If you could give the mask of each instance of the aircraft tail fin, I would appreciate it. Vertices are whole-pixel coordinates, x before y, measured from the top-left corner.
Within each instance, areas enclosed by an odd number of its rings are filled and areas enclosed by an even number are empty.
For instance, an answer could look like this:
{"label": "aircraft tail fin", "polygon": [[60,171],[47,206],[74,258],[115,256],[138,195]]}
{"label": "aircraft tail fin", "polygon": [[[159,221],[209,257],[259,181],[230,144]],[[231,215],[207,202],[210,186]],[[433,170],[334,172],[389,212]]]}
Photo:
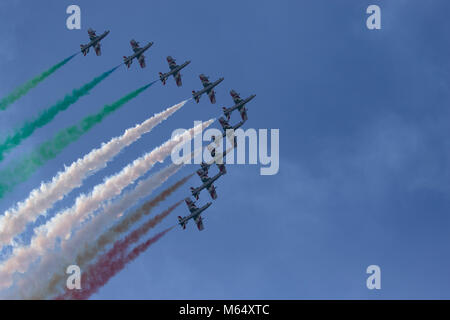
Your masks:
{"label": "aircraft tail fin", "polygon": [[194,89],[192,92],[194,98],[197,103],[199,103],[200,97],[199,95],[196,95],[196,91]]}
{"label": "aircraft tail fin", "polygon": [[190,190],[191,188],[191,192],[193,196],[194,196],[196,200],[199,200],[199,193],[194,189],[196,188],[191,187]]}
{"label": "aircraft tail fin", "polygon": [[166,79],[163,74],[162,72],[159,72],[160,79],[163,85],[167,84],[166,83]]}
{"label": "aircraft tail fin", "polygon": [[130,68],[132,61],[132,60],[128,58],[130,57],[125,56],[123,56],[124,62],[128,68]]}
{"label": "aircraft tail fin", "polygon": [[218,167],[220,172],[223,174],[226,174],[227,173],[226,169],[225,164],[217,164]]}
{"label": "aircraft tail fin", "polygon": [[85,45],[81,44],[80,46],[81,48],[81,52],[82,52],[85,57],[89,51],[89,47],[86,48]]}
{"label": "aircraft tail fin", "polygon": [[230,114],[229,110],[225,107],[222,107],[223,112],[229,122],[230,119]]}
{"label": "aircraft tail fin", "polygon": [[182,222],[183,220],[184,219],[180,216],[178,216],[178,219],[179,223],[183,229],[186,229],[186,222]]}

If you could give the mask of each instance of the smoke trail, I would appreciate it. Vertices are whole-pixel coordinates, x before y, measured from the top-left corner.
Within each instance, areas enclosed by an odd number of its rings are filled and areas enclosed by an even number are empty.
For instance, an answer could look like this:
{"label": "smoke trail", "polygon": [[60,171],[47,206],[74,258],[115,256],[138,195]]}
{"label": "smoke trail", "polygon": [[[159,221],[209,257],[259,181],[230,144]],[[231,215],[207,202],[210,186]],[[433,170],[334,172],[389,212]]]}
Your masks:
{"label": "smoke trail", "polygon": [[180,142],[189,141],[193,135],[211,125],[216,120],[212,119],[192,128],[181,134],[174,137],[152,151],[137,159],[123,169],[117,174],[106,179],[103,183],[96,186],[90,194],[86,195],[82,194],[76,200],[74,206],[59,213],[42,226],[34,230],[35,234],[28,247],[18,247],[14,248],[12,255],[0,268],[0,287],[10,286],[12,283],[11,275],[15,272],[23,273],[28,269],[29,265],[47,252],[55,247],[55,242],[59,239],[63,242],[68,240],[73,232],[94,212],[100,207],[101,203],[114,197],[120,194],[124,188],[133,182],[148,171],[157,162],[163,162],[164,160]]}
{"label": "smoke trail", "polygon": [[127,129],[122,136],[112,138],[108,143],[104,144],[99,148],[93,150],[82,158],[76,161],[55,176],[52,181],[43,184],[31,192],[27,199],[19,203],[13,208],[6,211],[4,215],[0,217],[0,246],[8,244],[13,238],[16,235],[23,231],[27,223],[37,218],[40,214],[44,214],[46,210],[52,207],[55,202],[62,199],[65,195],[75,188],[81,186],[82,181],[89,175],[105,167],[108,161],[115,157],[121,150],[136,141],[144,134],[152,130],[155,126],[159,124],[184,106],[187,101],[187,99],[157,114],[132,128]]}
{"label": "smoke trail", "polygon": [[[154,227],[178,207],[183,201],[179,201],[167,209],[153,218],[149,220],[137,229],[132,232],[123,239],[115,242],[113,246],[106,254],[110,260],[124,256],[126,252],[130,245],[139,241],[148,231]],[[145,211],[148,212],[149,209]]]}
{"label": "smoke trail", "polygon": [[[18,285],[19,296],[14,298],[29,299],[43,299],[57,295],[57,291],[64,288],[64,283],[67,277],[65,270],[67,266],[74,263],[84,270],[85,266],[97,256],[108,245],[114,242],[145,214],[149,214],[153,208],[185,183],[193,174],[188,175],[163,191],[152,200],[148,202],[132,213],[126,214],[124,218],[108,230],[108,226],[113,224],[117,217],[139,199],[149,194],[157,187],[162,184],[182,167],[185,162],[183,161],[179,165],[171,164],[145,180],[139,182],[134,190],[124,195],[117,201],[105,206],[104,211],[85,224],[75,235],[61,245],[61,250],[45,256],[41,261],[39,267],[34,269],[23,277]],[[221,163],[225,154],[232,151],[232,146],[223,153],[216,153],[215,158],[210,160],[207,164]],[[186,159],[191,159],[202,150],[198,149],[186,156]],[[102,236],[97,237],[98,233]]]}
{"label": "smoke trail", "polygon": [[76,125],[64,129],[60,131],[50,140],[43,143],[30,154],[23,157],[18,162],[14,162],[5,169],[0,172],[0,199],[6,193],[11,191],[15,186],[27,180],[37,169],[48,161],[54,158],[66,147],[80,138],[84,134],[97,124],[98,124],[107,116],[121,107],[151,86],[151,83],[134,91],[111,104],[105,105],[101,111],[95,114],[88,116],[83,119]]}
{"label": "smoke trail", "polygon": [[[143,204],[140,208],[133,212],[124,216],[124,218],[111,228],[105,232],[92,243],[90,242],[84,242],[86,245],[85,250],[79,253],[75,260],[78,265],[83,266],[94,258],[108,245],[112,243],[125,233],[138,221],[145,215],[150,214],[153,208],[154,208],[163,201],[184,184],[194,175],[190,174],[177,182],[163,191],[157,196],[151,200]],[[128,201],[128,207],[133,204]]]}
{"label": "smoke trail", "polygon": [[0,100],[0,110],[4,110],[8,107],[13,103],[23,96],[30,90],[35,87],[67,63],[79,53],[77,53],[63,60],[29,81],[15,89],[12,93]]}
{"label": "smoke trail", "polygon": [[143,243],[137,246],[126,256],[121,255],[114,260],[111,260],[110,257],[113,253],[114,247],[107,253],[101,256],[97,262],[89,267],[87,271],[84,272],[81,278],[82,284],[82,290],[68,290],[63,294],[55,298],[59,300],[66,299],[88,299],[91,295],[95,293],[103,286],[114,276],[123,269],[124,269],[126,265],[136,259],[139,255],[147,250],[152,244],[156,242],[174,228],[172,227],[157,234]]}
{"label": "smoke trail", "polygon": [[82,269],[108,245],[113,243],[144,215],[150,214],[151,210],[168,197],[190,179],[193,174],[188,175],[164,190],[158,196],[142,205],[139,209],[127,215],[113,227],[108,230],[108,226],[112,225],[120,213],[131,207],[141,198],[149,195],[156,188],[165,182],[169,177],[177,172],[182,167],[173,164],[161,170],[154,175],[140,182],[135,189],[114,202],[105,207],[104,211],[89,221],[72,237],[63,243],[59,251],[48,254],[41,259],[39,266],[28,272],[18,285],[18,290],[21,294],[21,299],[43,299],[55,295],[58,289],[62,287],[66,277],[65,268],[74,263]]}
{"label": "smoke trail", "polygon": [[[148,179],[148,183],[141,184],[141,188],[137,187],[135,191],[127,198],[108,208],[100,216],[103,218],[96,222],[88,229],[81,233],[79,237],[75,237],[76,241],[71,241],[69,246],[64,246],[61,250],[67,253],[78,253],[75,260],[78,265],[83,266],[98,255],[107,245],[111,244],[130,229],[132,225],[141,219],[145,215],[150,214],[151,210],[163,201],[184,184],[194,175],[190,174],[166,189],[153,199],[142,205],[138,210],[126,215],[117,224],[106,231],[105,223],[112,221],[111,216],[116,216],[136,202],[131,198],[141,198],[150,193],[156,187],[162,184],[164,181],[159,181],[155,183],[155,179]],[[90,233],[89,229],[98,230],[103,227],[105,232],[95,240],[95,238],[87,241],[86,235],[98,235],[98,233]],[[169,169],[164,172],[166,179],[176,172],[168,174],[168,171],[175,169],[177,172],[180,166],[171,165],[165,169]],[[155,186],[144,194],[144,187],[152,183]],[[85,246],[76,246],[77,243],[85,244]]]}
{"label": "smoke trail", "polygon": [[0,142],[0,162],[4,159],[5,154],[9,152],[12,149],[18,146],[23,140],[32,135],[35,130],[49,123],[58,113],[67,109],[71,105],[78,101],[78,99],[86,95],[97,85],[118,68],[116,67],[112,69],[93,79],[93,80],[79,88],[72,91],[72,93],[67,95],[63,98],[47,109],[43,111],[33,120],[25,122],[21,127],[17,129],[10,135],[5,138],[4,141]]}

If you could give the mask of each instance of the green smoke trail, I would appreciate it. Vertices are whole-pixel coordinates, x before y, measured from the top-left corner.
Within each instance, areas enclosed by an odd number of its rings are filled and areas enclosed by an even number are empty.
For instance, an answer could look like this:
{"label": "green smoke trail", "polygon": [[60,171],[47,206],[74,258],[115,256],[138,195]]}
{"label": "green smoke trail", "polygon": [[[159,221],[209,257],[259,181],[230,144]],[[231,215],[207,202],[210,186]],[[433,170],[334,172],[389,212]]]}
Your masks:
{"label": "green smoke trail", "polygon": [[18,184],[27,180],[37,169],[48,161],[54,158],[66,147],[73,142],[77,140],[84,134],[97,124],[98,124],[106,117],[136,97],[155,83],[155,81],[128,94],[111,104],[105,105],[101,111],[95,114],[85,117],[77,124],[61,130],[51,139],[43,143],[28,155],[23,157],[19,162],[13,163],[7,168],[0,172],[0,199],[6,193],[12,190]]}
{"label": "green smoke trail", "polygon": [[74,54],[58,63],[34,78],[28,81],[24,84],[16,89],[11,93],[7,96],[0,100],[0,110],[4,110],[13,103],[23,96],[30,90],[35,87],[41,82],[43,81],[60,68],[69,62],[73,58],[78,54]]}
{"label": "green smoke trail", "polygon": [[116,67],[93,79],[93,80],[79,88],[73,90],[71,94],[67,94],[64,98],[60,100],[52,106],[42,112],[33,120],[25,122],[21,127],[17,129],[10,135],[5,138],[4,141],[0,142],[0,162],[4,159],[5,154],[19,145],[22,141],[30,136],[37,129],[49,123],[58,113],[67,109],[71,105],[78,101],[78,99],[86,95],[97,85],[118,68]]}

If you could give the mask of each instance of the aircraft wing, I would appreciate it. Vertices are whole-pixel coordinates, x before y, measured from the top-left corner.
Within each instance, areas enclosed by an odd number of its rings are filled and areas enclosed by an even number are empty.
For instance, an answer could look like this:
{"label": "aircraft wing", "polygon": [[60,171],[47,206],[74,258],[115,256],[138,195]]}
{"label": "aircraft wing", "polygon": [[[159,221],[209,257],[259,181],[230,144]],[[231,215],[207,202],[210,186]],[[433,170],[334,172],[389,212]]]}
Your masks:
{"label": "aircraft wing", "polygon": [[133,39],[133,40],[130,41],[130,45],[132,49],[135,53],[140,50],[140,47],[139,42],[138,42]]}
{"label": "aircraft wing", "polygon": [[138,59],[139,63],[141,67],[141,68],[145,68],[146,67],[145,56],[142,54],[141,54]]}
{"label": "aircraft wing", "polygon": [[87,32],[88,32],[89,38],[92,41],[96,39],[97,38],[96,31],[90,28],[89,28]]}
{"label": "aircraft wing", "polygon": [[211,196],[211,198],[215,200],[216,198],[217,200],[217,195],[216,190],[213,184],[211,184],[211,185],[208,189],[209,192]]}
{"label": "aircraft wing", "polygon": [[199,214],[194,220],[196,223],[199,231],[202,231],[204,229],[203,220],[201,216]]}
{"label": "aircraft wing", "polygon": [[86,45],[81,44],[80,46],[81,48],[81,52],[82,52],[85,57],[89,51],[89,47],[90,46]]}
{"label": "aircraft wing", "polygon": [[215,93],[213,89],[211,89],[208,93],[208,95],[212,104],[214,104],[216,102]]}
{"label": "aircraft wing", "polygon": [[232,90],[231,89],[230,94],[233,100],[236,104],[242,101],[241,97],[240,99],[240,94],[235,91],[236,90]]}
{"label": "aircraft wing", "polygon": [[206,168],[201,168],[196,171],[196,172],[200,178],[201,178],[206,175],[207,177],[208,173],[208,169]]}
{"label": "aircraft wing", "polygon": [[176,83],[178,87],[181,87],[182,85],[181,75],[180,72],[175,72],[173,76],[174,76]]}
{"label": "aircraft wing", "polygon": [[244,121],[248,120],[246,109],[244,106],[240,108],[239,107],[239,111],[241,115],[242,120]]}

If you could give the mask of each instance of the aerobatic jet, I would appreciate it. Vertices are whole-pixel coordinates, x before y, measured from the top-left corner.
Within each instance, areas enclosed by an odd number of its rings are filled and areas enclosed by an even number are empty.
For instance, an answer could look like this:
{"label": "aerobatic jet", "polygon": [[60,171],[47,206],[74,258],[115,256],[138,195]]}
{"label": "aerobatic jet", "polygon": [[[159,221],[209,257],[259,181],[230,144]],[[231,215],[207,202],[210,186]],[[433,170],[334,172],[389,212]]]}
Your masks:
{"label": "aerobatic jet", "polygon": [[247,111],[245,107],[245,104],[251,101],[256,95],[254,94],[245,99],[240,99],[240,94],[233,90],[232,91],[231,89],[230,94],[232,97],[235,104],[235,105],[229,108],[223,107],[223,111],[225,116],[229,121],[230,119],[231,114],[234,110],[238,109],[241,115],[242,120],[245,121],[248,119],[247,115]]}
{"label": "aerobatic jet", "polygon": [[204,189],[207,189],[210,194],[210,195],[213,200],[217,199],[217,196],[216,189],[213,184],[215,181],[219,179],[222,175],[226,174],[226,169],[224,164],[220,164],[219,167],[220,172],[213,177],[208,177],[207,172],[206,174],[202,168],[202,170],[198,170],[197,173],[201,179],[201,180],[203,184],[200,186],[196,188],[191,187],[191,192],[194,197],[195,197],[198,201],[200,192]]}
{"label": "aerobatic jet", "polygon": [[174,59],[170,56],[168,56],[167,59],[169,65],[170,71],[166,73],[159,72],[160,79],[164,86],[166,84],[166,80],[172,75],[174,78],[178,87],[181,87],[182,84],[180,71],[187,66],[190,62],[191,61],[187,61],[181,65],[177,65],[175,59]]}
{"label": "aerobatic jet", "polygon": [[197,225],[199,231],[203,230],[204,228],[203,221],[201,215],[201,213],[207,209],[207,208],[213,203],[209,202],[199,209],[195,204],[190,198],[186,198],[185,201],[187,205],[190,212],[190,215],[184,217],[178,216],[178,219],[179,223],[183,229],[186,229],[186,225],[189,220],[193,219]]}
{"label": "aerobatic jet", "polygon": [[88,34],[90,39],[89,43],[85,45],[81,44],[80,47],[81,47],[81,51],[85,57],[89,51],[90,47],[93,47],[95,51],[97,56],[101,56],[101,48],[100,41],[106,37],[109,33],[111,31],[105,31],[102,35],[98,36],[96,35],[96,31],[91,28],[88,29]]}
{"label": "aerobatic jet", "polygon": [[147,45],[141,48],[139,45],[139,42],[138,42],[133,39],[133,40],[130,41],[130,44],[133,50],[134,54],[130,56],[124,56],[124,63],[129,69],[131,65],[133,60],[133,59],[137,59],[142,69],[146,67],[144,52],[150,48],[153,44],[153,42],[148,43]]}
{"label": "aerobatic jet", "polygon": [[233,126],[230,125],[229,122],[222,117],[219,118],[219,123],[221,124],[222,128],[224,131],[223,137],[225,137],[227,129],[228,130],[235,130],[241,127],[245,122],[244,120],[240,122]]}
{"label": "aerobatic jet", "polygon": [[213,89],[215,87],[221,82],[225,79],[224,78],[220,78],[216,81],[212,83],[210,82],[208,77],[201,73],[199,77],[201,81],[204,88],[202,90],[198,91],[193,90],[192,93],[193,97],[198,104],[201,96],[203,93],[207,93],[209,97],[212,104],[216,103],[215,93]]}

